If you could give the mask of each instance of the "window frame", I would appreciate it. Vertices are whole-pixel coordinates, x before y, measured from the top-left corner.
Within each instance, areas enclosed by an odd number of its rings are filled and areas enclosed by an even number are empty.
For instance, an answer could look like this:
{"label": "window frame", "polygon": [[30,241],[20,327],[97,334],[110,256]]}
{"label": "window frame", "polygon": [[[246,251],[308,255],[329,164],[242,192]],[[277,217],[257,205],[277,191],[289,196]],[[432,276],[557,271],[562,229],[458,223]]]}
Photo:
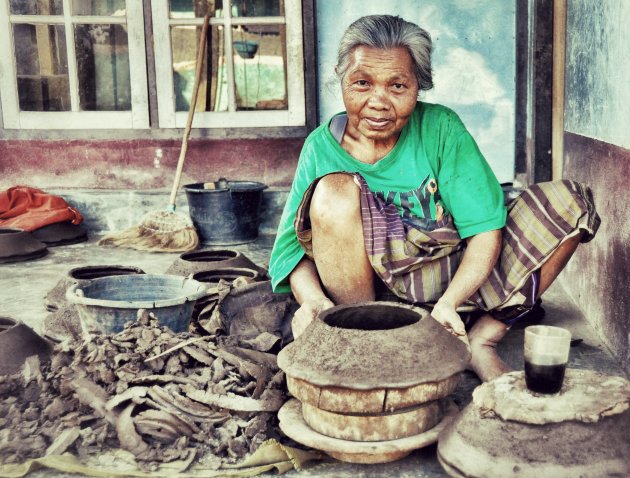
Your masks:
{"label": "window frame", "polygon": [[[210,19],[210,25],[224,25],[224,44],[229,45],[232,52],[232,25],[261,24],[274,24],[283,23],[286,27],[287,91],[288,109],[284,110],[236,111],[235,106],[234,93],[233,64],[231,56],[226,54],[226,63],[228,80],[229,110],[225,112],[196,112],[193,121],[193,128],[223,129],[228,128],[293,127],[303,127],[307,125],[304,65],[302,1],[286,0],[284,17],[231,17],[231,0],[224,0],[223,17]],[[151,4],[154,39],[154,53],[158,118],[159,128],[181,128],[185,126],[188,112],[175,112],[175,104],[172,67],[172,56],[170,27],[174,25],[202,25],[203,17],[186,19],[180,18],[169,18],[169,0],[153,0]]]}
{"label": "window frame", "polygon": [[[108,129],[149,129],[149,104],[147,84],[143,1],[126,0],[126,17],[104,16],[71,15],[71,0],[63,0],[64,15],[14,15],[10,13],[9,0],[0,0],[0,45],[7,45],[7,52],[0,52],[0,84],[3,124],[4,129],[103,129],[103,124]],[[74,27],[78,24],[122,24],[127,26],[130,72],[131,101],[132,106],[130,111],[80,111],[75,43],[74,42]],[[13,28],[15,23],[28,24],[64,25],[65,29],[68,61],[68,76],[71,104],[71,111],[20,111],[17,83],[17,72]]]}

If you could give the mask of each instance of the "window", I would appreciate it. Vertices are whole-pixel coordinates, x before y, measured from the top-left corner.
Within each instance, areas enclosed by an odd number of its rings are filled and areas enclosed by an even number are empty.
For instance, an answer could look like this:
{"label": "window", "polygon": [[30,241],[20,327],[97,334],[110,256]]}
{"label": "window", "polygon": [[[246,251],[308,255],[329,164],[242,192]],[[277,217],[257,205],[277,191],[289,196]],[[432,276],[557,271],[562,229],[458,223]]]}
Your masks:
{"label": "window", "polygon": [[[205,14],[210,15],[210,26],[206,40],[207,49],[194,123],[195,128],[256,127],[288,127],[305,125],[305,98],[304,57],[302,41],[302,2],[297,0],[131,0],[0,0],[0,95],[5,129],[142,129],[150,127],[149,96],[157,107],[157,128],[184,128],[191,98],[199,37]],[[153,38],[155,69],[147,69],[145,38]],[[148,74],[155,80],[156,91],[148,92]]]}
{"label": "window", "polygon": [[142,2],[119,0],[0,0],[0,68],[0,83],[5,128],[14,129],[147,128],[149,124]]}
{"label": "window", "polygon": [[192,92],[198,44],[204,16],[210,15],[210,26],[206,40],[208,54],[204,66],[193,126],[211,128],[242,127],[296,126],[305,124],[304,76],[303,69],[301,2],[296,0],[155,0],[151,2],[153,23],[159,124],[161,128],[184,127]]}

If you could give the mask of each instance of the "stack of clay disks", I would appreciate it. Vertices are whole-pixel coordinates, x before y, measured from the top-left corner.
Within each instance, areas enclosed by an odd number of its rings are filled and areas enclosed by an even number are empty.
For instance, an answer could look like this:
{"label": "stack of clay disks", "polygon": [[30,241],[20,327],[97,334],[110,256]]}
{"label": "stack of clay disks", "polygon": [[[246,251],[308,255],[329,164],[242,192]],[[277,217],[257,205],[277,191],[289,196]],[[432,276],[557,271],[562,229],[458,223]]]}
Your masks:
{"label": "stack of clay disks", "polygon": [[525,478],[558,477],[630,477],[630,383],[624,378],[586,370],[568,369],[561,393],[550,395],[537,394],[527,390],[523,372],[511,372],[479,387],[473,392],[473,401],[439,434],[438,459],[450,477],[521,477]]}
{"label": "stack of clay disks", "polygon": [[322,451],[339,460],[357,463],[382,463],[400,459],[414,450],[436,442],[438,434],[458,409],[447,397],[457,386],[460,373],[468,363],[470,355],[466,346],[450,334],[423,309],[390,302],[371,302],[331,308],[320,314],[299,338],[280,352],[277,364],[286,372],[289,391],[298,400],[291,400],[279,411],[280,427],[285,434],[300,443]]}

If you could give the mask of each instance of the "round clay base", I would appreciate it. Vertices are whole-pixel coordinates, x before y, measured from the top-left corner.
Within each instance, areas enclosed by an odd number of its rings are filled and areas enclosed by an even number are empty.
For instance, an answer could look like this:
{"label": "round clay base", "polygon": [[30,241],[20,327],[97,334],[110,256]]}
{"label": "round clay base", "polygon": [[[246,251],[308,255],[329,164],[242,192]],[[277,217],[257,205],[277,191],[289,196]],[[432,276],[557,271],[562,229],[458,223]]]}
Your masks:
{"label": "round clay base", "polygon": [[449,477],[454,478],[467,478],[467,476],[463,474],[457,469],[453,467],[444,461],[438,451],[437,455],[438,461],[444,470],[448,475]]}
{"label": "round clay base", "polygon": [[395,440],[364,442],[343,440],[326,436],[317,432],[308,426],[302,415],[302,405],[298,400],[292,399],[285,403],[278,413],[280,428],[287,436],[302,444],[324,452],[334,458],[344,462],[368,464],[393,462],[406,456],[412,451],[437,442],[437,438],[442,429],[446,426],[459,411],[457,406],[450,399],[446,405],[443,419],[434,427],[420,434]]}

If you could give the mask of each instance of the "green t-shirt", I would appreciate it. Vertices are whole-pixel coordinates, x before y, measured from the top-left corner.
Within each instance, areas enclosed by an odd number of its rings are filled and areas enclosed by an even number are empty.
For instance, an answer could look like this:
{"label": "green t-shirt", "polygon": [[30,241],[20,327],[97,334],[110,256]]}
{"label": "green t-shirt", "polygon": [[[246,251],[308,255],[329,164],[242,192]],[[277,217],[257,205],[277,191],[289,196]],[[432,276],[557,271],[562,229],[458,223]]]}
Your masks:
{"label": "green t-shirt", "polygon": [[344,150],[331,134],[327,123],[321,125],[308,136],[302,149],[293,183],[284,209],[271,255],[269,272],[275,292],[290,292],[287,277],[305,254],[295,234],[294,221],[297,209],[306,190],[313,180],[333,172],[356,172],[362,175],[373,192],[389,203],[394,202],[405,222],[426,230],[435,229],[437,221],[450,213],[462,239],[487,231],[502,228],[505,224],[506,214],[501,187],[474,140],[455,112],[441,105],[418,102],[416,107],[393,149],[375,164],[366,164],[355,159]]}

